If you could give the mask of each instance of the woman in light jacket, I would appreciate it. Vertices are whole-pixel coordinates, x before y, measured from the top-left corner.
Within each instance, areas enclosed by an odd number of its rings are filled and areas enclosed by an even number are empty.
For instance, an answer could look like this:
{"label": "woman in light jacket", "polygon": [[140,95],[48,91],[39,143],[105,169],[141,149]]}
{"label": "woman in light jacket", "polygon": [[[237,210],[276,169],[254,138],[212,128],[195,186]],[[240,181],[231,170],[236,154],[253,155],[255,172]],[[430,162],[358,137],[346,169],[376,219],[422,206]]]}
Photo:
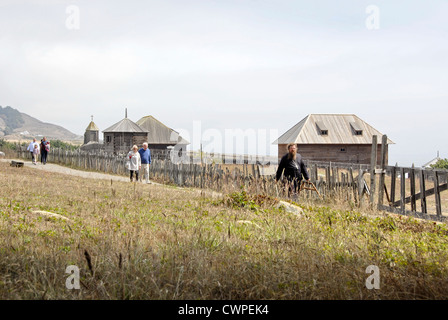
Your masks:
{"label": "woman in light jacket", "polygon": [[135,144],[132,149],[128,154],[127,157],[130,163],[129,169],[130,171],[130,180],[132,183],[134,174],[135,172],[136,181],[135,179],[136,183],[138,180],[138,176],[139,170],[141,167],[141,160],[140,155],[138,151],[138,148]]}

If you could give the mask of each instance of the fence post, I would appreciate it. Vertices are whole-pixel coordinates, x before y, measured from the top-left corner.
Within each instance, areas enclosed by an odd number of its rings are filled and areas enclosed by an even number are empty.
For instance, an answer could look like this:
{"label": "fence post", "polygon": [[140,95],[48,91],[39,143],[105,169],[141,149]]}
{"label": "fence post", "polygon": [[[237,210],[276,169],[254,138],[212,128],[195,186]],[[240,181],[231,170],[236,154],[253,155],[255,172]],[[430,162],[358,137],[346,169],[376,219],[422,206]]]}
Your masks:
{"label": "fence post", "polygon": [[440,218],[442,214],[441,207],[441,202],[439,186],[439,180],[438,171],[436,170],[434,170],[434,191],[435,197],[436,213],[439,218]]}
{"label": "fence post", "polygon": [[361,207],[362,205],[362,199],[364,188],[363,177],[364,171],[363,171],[360,166],[359,170],[358,179],[358,206]]}
{"label": "fence post", "polygon": [[203,185],[204,173],[204,167],[202,163],[202,152],[201,154],[201,160],[200,175],[200,188],[203,189]]}
{"label": "fence post", "polygon": [[386,165],[387,147],[387,135],[383,135],[382,137],[381,154],[381,171],[379,183],[378,198],[378,209],[381,210],[382,208],[384,196],[385,180],[385,169]]}
{"label": "fence post", "polygon": [[377,160],[377,135],[373,135],[372,140],[371,160],[370,169],[370,202],[373,207],[374,204],[374,195],[376,187],[376,183],[375,172]]}
{"label": "fence post", "polygon": [[421,170],[420,171],[420,188],[421,198],[420,196],[421,203],[421,207],[422,213],[427,213],[426,196],[426,191],[425,174],[425,170],[423,169]]}
{"label": "fence post", "polygon": [[330,167],[326,166],[328,167],[325,167],[326,181],[327,189],[327,193],[330,194],[331,186],[330,168]]}
{"label": "fence post", "polygon": [[184,176],[183,178],[184,172],[184,166],[182,162],[181,163],[177,165],[178,169],[178,184],[179,186],[183,186]]}
{"label": "fence post", "polygon": [[416,204],[415,185],[415,168],[413,163],[409,174],[410,182],[411,201],[411,211],[415,212],[416,210]]}
{"label": "fence post", "polygon": [[391,176],[391,191],[390,200],[392,204],[393,207],[395,202],[396,177],[396,172],[398,168],[398,167],[397,163],[392,169]]}
{"label": "fence post", "polygon": [[332,181],[334,188],[335,192],[337,192],[339,191],[338,184],[338,168],[335,166],[333,166],[332,169]]}
{"label": "fence post", "polygon": [[356,203],[357,201],[356,185],[355,183],[353,173],[353,169],[351,166],[349,169],[349,183],[352,188],[354,200]]}
{"label": "fence post", "polygon": [[405,190],[405,174],[404,169],[402,166],[400,169],[400,177],[401,175],[400,184],[400,210],[403,215],[406,211],[405,206],[405,197],[406,199]]}

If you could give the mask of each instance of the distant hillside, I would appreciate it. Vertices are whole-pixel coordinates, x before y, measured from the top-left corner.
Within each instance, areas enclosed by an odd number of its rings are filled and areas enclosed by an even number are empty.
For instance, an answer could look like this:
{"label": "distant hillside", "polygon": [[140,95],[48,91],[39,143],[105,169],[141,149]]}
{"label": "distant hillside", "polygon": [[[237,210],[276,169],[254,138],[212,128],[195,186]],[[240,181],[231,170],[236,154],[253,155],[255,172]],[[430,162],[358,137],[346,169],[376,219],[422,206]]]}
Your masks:
{"label": "distant hillside", "polygon": [[74,141],[83,139],[83,137],[75,134],[60,126],[43,122],[39,120],[8,106],[4,108],[0,107],[0,138],[11,140],[19,140],[35,138],[39,138],[45,136],[51,140]]}

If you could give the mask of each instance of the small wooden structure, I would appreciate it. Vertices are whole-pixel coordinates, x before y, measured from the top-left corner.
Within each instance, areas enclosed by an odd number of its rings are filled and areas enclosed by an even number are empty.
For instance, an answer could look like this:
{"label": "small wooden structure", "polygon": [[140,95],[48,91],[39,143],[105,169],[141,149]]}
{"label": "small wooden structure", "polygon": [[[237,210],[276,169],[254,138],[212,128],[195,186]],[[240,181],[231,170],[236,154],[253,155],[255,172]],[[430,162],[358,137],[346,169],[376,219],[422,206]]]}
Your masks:
{"label": "small wooden structure", "polygon": [[119,154],[125,154],[130,151],[133,145],[136,145],[140,147],[143,143],[148,141],[148,131],[142,128],[137,124],[127,118],[127,111],[126,109],[125,118],[108,128],[103,131],[104,137],[104,151],[108,153]]}
{"label": "small wooden structure", "polygon": [[[333,162],[337,162],[359,164],[371,164],[371,149],[373,136],[383,136],[380,132],[353,114],[310,114],[303,119],[278,138],[274,143],[278,145],[278,158],[280,159],[287,151],[286,147],[290,143],[297,143],[297,152],[301,154],[304,159],[314,161]],[[380,164],[380,156],[381,144],[378,145],[376,164]],[[386,144],[393,144],[394,142],[388,139]],[[386,165],[387,163],[387,153],[386,155]]]}
{"label": "small wooden structure", "polygon": [[93,116],[91,116],[91,121],[85,131],[84,138],[84,144],[86,144],[90,142],[94,142],[98,143],[99,141],[99,129],[97,125],[93,122]]}

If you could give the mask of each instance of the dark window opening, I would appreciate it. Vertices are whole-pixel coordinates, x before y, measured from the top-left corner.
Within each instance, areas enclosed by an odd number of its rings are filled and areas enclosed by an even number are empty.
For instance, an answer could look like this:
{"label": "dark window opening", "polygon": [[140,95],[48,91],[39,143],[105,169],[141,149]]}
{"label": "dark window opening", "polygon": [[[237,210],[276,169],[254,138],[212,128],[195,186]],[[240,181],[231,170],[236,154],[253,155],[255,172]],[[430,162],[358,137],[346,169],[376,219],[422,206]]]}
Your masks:
{"label": "dark window opening", "polygon": [[353,134],[359,136],[363,134],[363,128],[360,123],[356,122],[350,122],[350,123],[352,130]]}
{"label": "dark window opening", "polygon": [[328,128],[322,123],[324,122],[318,121],[316,122],[316,126],[318,130],[318,132],[322,135],[328,135]]}

